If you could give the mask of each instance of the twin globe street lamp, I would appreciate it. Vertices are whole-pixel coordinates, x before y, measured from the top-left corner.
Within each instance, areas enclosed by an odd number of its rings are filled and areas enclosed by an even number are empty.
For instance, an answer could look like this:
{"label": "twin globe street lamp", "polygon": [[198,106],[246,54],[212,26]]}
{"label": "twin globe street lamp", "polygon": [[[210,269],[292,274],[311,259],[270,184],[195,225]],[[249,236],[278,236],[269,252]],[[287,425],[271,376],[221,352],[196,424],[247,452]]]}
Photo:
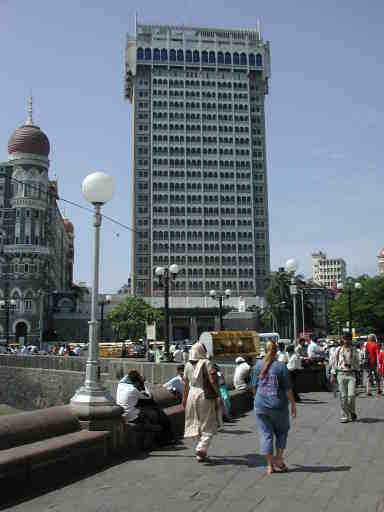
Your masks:
{"label": "twin globe street lamp", "polygon": [[170,325],[169,304],[169,299],[170,279],[172,280],[176,279],[177,275],[179,272],[179,266],[176,264],[172,264],[168,267],[156,267],[155,271],[155,275],[159,278],[159,282],[160,286],[164,287],[164,300],[165,322],[165,356],[167,361],[171,360],[170,359],[170,354],[169,350],[170,346],[170,333],[169,329]]}
{"label": "twin globe street lamp", "polygon": [[296,276],[296,272],[299,266],[298,262],[294,259],[289,259],[286,263],[286,268],[288,272],[292,274],[291,279],[290,292],[292,297],[293,303],[293,333],[294,343],[296,346],[297,340],[297,312],[296,314],[297,306],[297,293]]}
{"label": "twin globe street lamp", "polygon": [[337,285],[337,289],[342,292],[347,292],[348,297],[349,327],[349,333],[352,337],[352,294],[353,290],[359,290],[363,287],[362,286],[360,282],[355,282],[354,285],[351,281],[347,281],[347,286],[345,287],[343,282],[339,282]]}
{"label": "twin globe street lamp", "polygon": [[82,183],[82,188],[83,194],[87,201],[94,206],[94,261],[92,294],[91,319],[89,323],[89,337],[88,356],[86,364],[86,372],[84,385],[78,389],[71,401],[71,405],[77,415],[81,419],[94,420],[108,418],[121,415],[121,408],[115,404],[114,400],[108,392],[103,388],[99,382],[99,354],[97,313],[98,303],[99,279],[100,235],[100,228],[102,221],[101,209],[103,205],[111,199],[113,195],[113,181],[111,177],[101,172],[96,172],[87,176]]}
{"label": "twin globe street lamp", "polygon": [[223,301],[230,298],[232,293],[230,289],[225,289],[224,294],[222,293],[217,294],[216,290],[212,289],[209,293],[211,298],[214,300],[218,300],[219,302],[219,315],[220,327],[220,331],[224,331],[223,320]]}

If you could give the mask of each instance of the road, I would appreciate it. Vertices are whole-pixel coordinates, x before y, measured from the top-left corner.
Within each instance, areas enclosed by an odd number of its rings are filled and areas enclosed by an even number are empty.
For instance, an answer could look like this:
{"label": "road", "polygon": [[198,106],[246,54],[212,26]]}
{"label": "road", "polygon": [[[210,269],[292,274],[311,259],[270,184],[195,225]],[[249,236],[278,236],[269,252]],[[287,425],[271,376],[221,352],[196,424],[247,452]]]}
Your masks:
{"label": "road", "polygon": [[266,475],[264,460],[258,453],[258,440],[253,414],[249,413],[232,424],[216,437],[211,449],[213,464],[198,464],[194,459],[193,444],[189,441],[177,449],[164,449],[155,451],[136,460],[127,461],[67,486],[12,507],[13,512],[70,512],[77,510],[84,512],[217,512],[237,510],[244,512],[268,512],[277,511],[296,512],[321,511],[334,512],[369,511],[384,512],[384,445],[383,441],[384,397],[362,397],[358,399],[359,421],[355,423],[340,424],[338,401],[329,393],[305,394],[305,401],[298,405],[298,415],[292,426],[288,443],[287,462],[291,470],[288,474]]}

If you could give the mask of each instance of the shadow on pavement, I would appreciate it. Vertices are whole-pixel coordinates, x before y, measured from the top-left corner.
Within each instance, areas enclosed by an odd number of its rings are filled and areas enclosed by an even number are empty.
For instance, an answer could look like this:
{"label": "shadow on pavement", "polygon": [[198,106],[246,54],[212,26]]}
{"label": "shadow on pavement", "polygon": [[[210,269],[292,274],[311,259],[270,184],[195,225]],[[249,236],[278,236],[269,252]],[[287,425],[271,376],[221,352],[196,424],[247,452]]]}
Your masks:
{"label": "shadow on pavement", "polygon": [[379,423],[384,422],[384,419],[382,418],[361,418],[357,420],[357,422],[362,423],[371,424],[375,423]]}
{"label": "shadow on pavement", "polygon": [[230,430],[225,430],[225,429],[220,431],[220,434],[228,434],[243,435],[251,433],[253,433],[253,431],[249,430],[242,430],[238,429]]}
{"label": "shadow on pavement", "polygon": [[316,405],[325,404],[329,404],[329,402],[319,400],[302,398],[301,399],[298,403],[297,401],[298,404]]}
{"label": "shadow on pavement", "polygon": [[350,466],[306,466],[294,464],[290,467],[289,473],[298,472],[318,473],[341,472],[346,471],[350,471],[352,467]]}
{"label": "shadow on pavement", "polygon": [[258,454],[245,454],[247,455],[234,456],[222,457],[218,457],[212,456],[209,465],[214,466],[222,466],[226,465],[235,466],[256,467],[265,466],[265,458]]}

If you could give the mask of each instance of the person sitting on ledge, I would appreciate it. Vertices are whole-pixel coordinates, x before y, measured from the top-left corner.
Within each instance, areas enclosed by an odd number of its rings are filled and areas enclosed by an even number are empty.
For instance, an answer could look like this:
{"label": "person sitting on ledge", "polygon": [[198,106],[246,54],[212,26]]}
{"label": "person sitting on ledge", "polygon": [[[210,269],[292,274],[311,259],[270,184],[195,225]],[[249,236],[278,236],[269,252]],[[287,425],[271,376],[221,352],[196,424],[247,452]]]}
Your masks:
{"label": "person sitting on ledge", "polygon": [[144,377],[136,370],[131,370],[128,374],[121,379],[118,385],[116,397],[116,403],[124,409],[123,417],[129,422],[136,423],[142,426],[144,430],[156,432],[155,439],[158,444],[162,446],[176,443],[169,419],[162,409],[159,407],[153,399],[152,394],[148,386],[146,385]]}
{"label": "person sitting on ledge", "polygon": [[177,366],[177,375],[164,384],[163,385],[166,389],[172,393],[181,401],[184,395],[184,365],[181,365]]}

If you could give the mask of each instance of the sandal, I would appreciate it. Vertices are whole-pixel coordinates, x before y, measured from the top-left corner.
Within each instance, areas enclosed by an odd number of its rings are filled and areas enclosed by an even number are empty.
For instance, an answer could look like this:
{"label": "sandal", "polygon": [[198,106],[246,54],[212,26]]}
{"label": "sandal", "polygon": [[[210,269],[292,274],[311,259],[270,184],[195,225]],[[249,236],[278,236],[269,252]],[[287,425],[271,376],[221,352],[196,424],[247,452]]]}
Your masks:
{"label": "sandal", "polygon": [[269,467],[267,469],[267,475],[271,475],[276,472],[275,471],[275,470],[273,466]]}
{"label": "sandal", "polygon": [[280,465],[276,465],[275,463],[274,468],[275,472],[280,473],[287,473],[289,470],[287,466],[286,467],[285,463],[284,463]]}

